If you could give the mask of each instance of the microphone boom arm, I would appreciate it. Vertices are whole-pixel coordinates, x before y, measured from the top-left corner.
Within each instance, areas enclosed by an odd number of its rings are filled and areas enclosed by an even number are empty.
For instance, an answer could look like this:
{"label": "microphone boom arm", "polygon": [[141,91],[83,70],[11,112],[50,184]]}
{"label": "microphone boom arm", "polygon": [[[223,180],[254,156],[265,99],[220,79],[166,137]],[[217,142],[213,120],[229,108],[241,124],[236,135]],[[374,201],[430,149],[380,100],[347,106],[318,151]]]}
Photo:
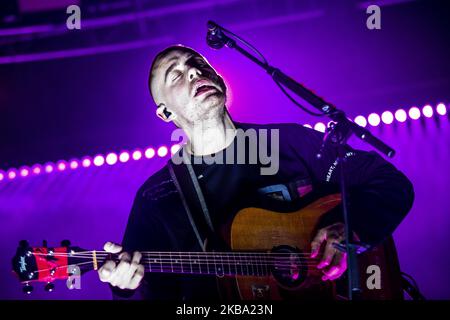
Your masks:
{"label": "microphone boom arm", "polygon": [[361,293],[358,262],[356,256],[361,248],[360,244],[354,242],[349,213],[348,212],[348,199],[345,172],[346,149],[345,147],[349,138],[353,134],[384,154],[391,158],[395,155],[395,150],[373,135],[368,130],[349,120],[343,112],[330,103],[326,101],[304,86],[288,76],[277,68],[273,67],[266,61],[262,62],[254,56],[237,44],[235,40],[229,37],[225,34],[226,30],[215,23],[209,20],[208,25],[207,44],[214,49],[219,49],[225,46],[236,50],[264,69],[276,82],[281,84],[290,90],[336,123],[330,126],[324,137],[322,145],[316,158],[320,159],[326,146],[331,145],[337,150],[340,175],[339,180],[341,195],[341,202],[344,221],[345,245],[341,248],[347,252],[348,276],[348,295],[350,300],[359,299]]}
{"label": "microphone boom arm", "polygon": [[360,139],[364,141],[382,153],[391,158],[395,155],[395,150],[376,137],[368,130],[349,120],[346,116],[344,112],[338,109],[332,104],[326,101],[307,88],[284,73],[280,69],[276,68],[265,62],[260,61],[259,59],[237,44],[235,40],[226,35],[223,28],[214,22],[208,21],[208,30],[207,41],[210,46],[215,49],[219,49],[225,46],[236,50],[262,68],[277,82],[288,88],[295,94],[307,102],[312,106],[320,111],[323,115],[327,116],[333,121],[341,124],[341,126],[351,133],[341,134],[348,139],[352,133]]}

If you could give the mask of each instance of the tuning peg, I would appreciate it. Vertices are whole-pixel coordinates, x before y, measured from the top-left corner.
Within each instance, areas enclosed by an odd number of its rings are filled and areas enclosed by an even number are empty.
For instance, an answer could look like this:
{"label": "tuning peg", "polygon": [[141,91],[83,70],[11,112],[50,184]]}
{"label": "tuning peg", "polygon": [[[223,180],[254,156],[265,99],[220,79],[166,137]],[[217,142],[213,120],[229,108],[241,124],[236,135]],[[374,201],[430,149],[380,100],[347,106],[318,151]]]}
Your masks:
{"label": "tuning peg", "polygon": [[45,286],[44,288],[46,290],[44,291],[51,292],[54,290],[54,284],[50,282],[48,282]]}
{"label": "tuning peg", "polygon": [[72,244],[71,243],[70,241],[66,239],[66,240],[61,241],[61,246],[64,247],[68,247]]}
{"label": "tuning peg", "polygon": [[24,289],[22,289],[24,293],[29,294],[31,294],[33,290],[33,287],[27,283],[26,283],[23,288]]}
{"label": "tuning peg", "polygon": [[22,241],[19,241],[19,246],[23,248],[28,248],[29,246],[29,245],[28,241],[24,240],[20,240]]}

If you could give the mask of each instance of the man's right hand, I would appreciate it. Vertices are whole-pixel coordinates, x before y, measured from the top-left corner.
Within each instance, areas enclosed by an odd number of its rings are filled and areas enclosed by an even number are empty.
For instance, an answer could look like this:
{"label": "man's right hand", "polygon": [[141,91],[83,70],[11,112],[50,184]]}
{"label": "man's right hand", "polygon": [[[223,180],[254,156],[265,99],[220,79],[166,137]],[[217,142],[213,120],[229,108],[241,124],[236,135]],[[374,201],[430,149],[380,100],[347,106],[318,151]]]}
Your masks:
{"label": "man's right hand", "polygon": [[98,271],[100,280],[109,283],[122,289],[129,289],[133,290],[137,288],[142,280],[144,275],[144,266],[139,263],[142,256],[140,252],[134,252],[132,259],[129,253],[125,252],[122,252],[122,246],[107,241],[103,247],[106,252],[115,254],[120,253],[119,256],[120,261],[117,263],[111,260],[106,261]]}

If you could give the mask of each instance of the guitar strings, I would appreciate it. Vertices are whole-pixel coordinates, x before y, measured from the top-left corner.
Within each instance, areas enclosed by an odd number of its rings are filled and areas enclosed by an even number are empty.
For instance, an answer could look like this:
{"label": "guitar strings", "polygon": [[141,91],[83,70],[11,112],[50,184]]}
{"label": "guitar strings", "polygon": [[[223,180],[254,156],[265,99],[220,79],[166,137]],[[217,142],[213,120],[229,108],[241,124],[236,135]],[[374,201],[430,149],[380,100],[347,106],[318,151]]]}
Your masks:
{"label": "guitar strings", "polygon": [[[261,255],[259,256],[276,255],[291,255],[293,254],[299,256],[309,256],[312,254],[309,252],[251,252],[229,251],[230,252],[216,252],[212,251],[208,252],[168,252],[146,251],[139,252],[144,256],[160,255],[169,256],[187,256],[192,255],[209,256],[214,255],[227,256],[254,256]],[[77,252],[73,253],[69,253],[55,252],[51,254],[52,256],[68,256],[72,257],[77,256],[86,256],[93,257],[94,250],[89,253],[85,253],[81,254]],[[111,254],[107,252],[95,251],[97,257],[107,256]],[[33,255],[41,255],[46,256],[50,255],[49,253],[36,252],[32,252]]]}
{"label": "guitar strings", "polygon": [[[287,261],[273,261],[257,263],[239,263],[230,261],[220,262],[213,262],[201,261],[197,263],[193,263],[185,261],[176,262],[170,261],[165,261],[145,260],[140,262],[140,264],[152,266],[150,265],[154,264],[156,268],[163,265],[171,266],[175,267],[179,266],[183,269],[189,269],[192,264],[192,268],[205,268],[203,267],[209,268],[209,266],[222,266],[222,268],[227,267],[232,267],[241,268],[249,266],[253,268],[266,267],[287,267],[291,268],[294,263]],[[298,264],[301,266],[316,266],[320,264],[316,262],[302,262]],[[93,261],[89,261],[85,262],[80,263],[82,264],[89,263],[93,263]],[[45,270],[50,270],[54,268],[50,268],[48,269],[42,269]],[[60,266],[55,267],[59,268]]]}
{"label": "guitar strings", "polygon": [[[185,268],[173,267],[168,267],[164,266],[164,267],[161,271],[153,270],[149,268],[144,266],[146,271],[150,271],[154,273],[168,273],[191,274],[196,274],[203,275],[207,274],[212,275],[217,275],[219,272],[212,272],[214,273],[207,272],[202,272],[201,269],[199,273],[193,272],[188,272],[183,269]],[[55,269],[66,268],[73,266],[73,264],[69,265],[57,266],[53,268],[44,269],[37,271],[39,272],[50,271]],[[219,274],[230,275],[238,275],[246,276],[246,275],[241,268],[242,273],[237,272],[232,274],[231,272],[227,273],[224,272]],[[277,268],[276,271],[292,271],[292,268]],[[84,262],[75,264],[77,266],[89,264],[94,262],[93,261]],[[247,268],[247,273],[251,273],[250,276],[254,276],[254,275],[258,276],[258,274],[255,274],[254,270],[251,272]],[[36,278],[28,281],[23,282],[36,281]],[[260,273],[257,269],[256,273]],[[266,270],[267,273],[270,270]]]}
{"label": "guitar strings", "polygon": [[[144,264],[144,267],[147,272],[158,273],[170,273],[193,274],[219,274],[224,273],[226,268],[222,265],[222,273],[217,268],[217,264],[215,264],[215,272],[210,272],[209,265],[198,265],[190,267],[184,267],[181,265],[174,265],[166,262],[159,264],[158,262],[159,267],[153,267],[149,264]],[[230,275],[257,275],[262,272],[265,273],[269,273],[273,271],[272,267],[276,267],[275,271],[292,271],[292,264],[284,265],[277,264],[275,265],[255,265],[247,264],[245,265],[235,265],[235,273],[231,272],[231,266],[227,267],[230,272],[226,273]],[[76,265],[79,266],[89,264],[93,264],[93,261],[88,261],[79,263],[67,265],[57,266],[50,268],[39,270],[36,272],[42,272],[65,268]],[[303,264],[300,266],[312,267],[318,265],[307,265]],[[199,271],[194,273],[194,269]],[[191,272],[188,272],[190,268]]]}
{"label": "guitar strings", "polygon": [[[239,253],[237,256],[229,253],[199,254],[192,253],[175,255],[174,253],[169,253],[169,255],[159,254],[152,252],[153,256],[149,256],[145,255],[140,261],[142,263],[153,263],[157,264],[164,263],[175,263],[192,264],[192,261],[198,261],[202,264],[209,264],[242,265],[253,265],[257,266],[266,265],[282,265],[286,263],[290,266],[292,263],[289,252],[289,257],[279,253],[271,253],[270,257],[266,253],[257,255],[253,254],[245,254]],[[55,257],[66,257],[76,258],[93,259],[93,255],[85,255],[71,254],[58,253],[51,255]],[[312,265],[317,264],[318,259],[312,258],[307,258],[306,261],[302,261],[302,265]],[[105,261],[109,254],[105,255],[97,256],[98,260],[102,260]],[[48,254],[40,253],[33,253],[36,255],[46,256]],[[304,257],[299,257],[304,260]]]}
{"label": "guitar strings", "polygon": [[[138,251],[142,254],[187,254],[217,254],[250,254],[254,255],[259,254],[293,254],[290,252],[281,252],[263,251],[259,252],[241,251],[209,251],[205,252],[183,251],[175,252],[177,251]],[[74,254],[78,254],[80,255],[85,254],[92,255],[92,253],[107,255],[112,254],[112,253],[105,251],[101,251],[93,250],[91,251],[84,251],[69,253],[71,252],[55,252],[52,254],[67,254],[69,255]],[[41,252],[32,252],[33,254],[46,255],[49,253]],[[297,254],[307,254],[309,253],[298,252],[294,252]]]}
{"label": "guitar strings", "polygon": [[[180,257],[178,259],[172,255],[170,258],[156,256],[154,257],[144,257],[139,261],[142,263],[153,263],[157,264],[161,263],[182,264],[190,264],[198,262],[198,264],[214,264],[218,265],[222,264],[229,265],[253,265],[257,266],[264,265],[281,265],[285,264],[292,265],[292,260],[288,257],[280,257],[276,256],[274,257],[254,256],[250,257],[246,256],[241,256],[237,258],[234,256],[227,255],[201,256],[196,257],[191,255],[188,259]],[[312,265],[317,264],[318,259],[313,258],[309,258],[305,261],[302,261],[302,265]],[[71,255],[70,258],[76,258],[93,260],[93,255],[83,256]],[[96,259],[105,261],[108,256],[98,257]],[[65,257],[65,255],[51,255],[55,257]],[[247,258],[254,258],[252,259],[245,259]]]}
{"label": "guitar strings", "polygon": [[[283,270],[286,266],[290,271],[292,268],[292,261],[273,260],[240,262],[228,260],[219,262],[215,260],[214,262],[200,259],[198,263],[191,264],[193,263],[190,261],[198,261],[196,260],[190,260],[182,259],[176,260],[160,259],[144,258],[141,262],[141,264],[147,265],[151,268],[151,263],[158,265],[160,269],[166,270],[163,268],[170,265],[170,271],[179,268],[184,271],[186,269],[200,268],[205,267],[209,270],[209,265],[213,266],[214,265],[217,270],[217,265],[222,265],[222,268],[229,267],[241,268],[241,269],[250,267],[253,269],[268,267],[276,267],[280,270]],[[300,265],[310,267],[319,265],[317,264],[319,263],[312,261],[303,262]],[[43,271],[51,270],[57,268],[67,267],[67,265],[40,270]],[[78,265],[93,263],[93,261],[88,261],[75,264]],[[92,257],[83,257],[81,258],[92,260]],[[188,264],[190,265],[185,267],[182,266]]]}

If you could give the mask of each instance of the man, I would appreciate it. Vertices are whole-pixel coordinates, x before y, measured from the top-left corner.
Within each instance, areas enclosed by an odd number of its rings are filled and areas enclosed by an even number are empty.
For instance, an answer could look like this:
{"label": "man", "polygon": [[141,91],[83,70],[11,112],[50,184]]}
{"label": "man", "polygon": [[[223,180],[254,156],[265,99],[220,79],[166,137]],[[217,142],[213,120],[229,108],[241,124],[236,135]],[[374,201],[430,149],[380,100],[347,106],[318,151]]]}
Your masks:
{"label": "man", "polygon": [[[193,168],[204,196],[213,227],[219,230],[232,220],[237,211],[250,203],[250,199],[269,199],[278,202],[294,202],[309,193],[324,189],[338,190],[337,152],[330,147],[323,150],[321,159],[317,159],[316,155],[322,144],[323,134],[296,124],[253,125],[233,122],[226,109],[227,89],[223,80],[209,64],[204,57],[192,49],[182,46],[172,46],[159,53],[154,60],[150,72],[149,82],[150,92],[157,106],[156,114],[163,122],[172,122],[179,128],[183,129],[189,141],[180,152],[193,161]],[[201,244],[196,236],[167,165],[147,180],[137,192],[122,244],[105,243],[105,250],[112,253],[119,253],[120,262],[107,261],[99,271],[100,280],[111,284],[115,297],[149,299],[193,300],[219,298],[215,281],[210,277],[144,273],[140,251],[201,251]],[[412,185],[404,175],[374,152],[364,152],[348,148],[347,163],[350,206],[349,213],[353,222],[352,229],[361,241],[368,245],[376,245],[393,232],[411,208],[414,196]],[[279,130],[279,140],[268,143],[278,143],[279,170],[275,174],[261,175],[261,163],[228,164],[210,163],[195,161],[211,155],[221,158],[233,151],[238,129]],[[323,271],[323,282],[339,278],[346,270],[346,255],[334,248],[333,243],[344,241],[344,228],[340,211],[338,207],[324,217],[316,236],[311,243],[311,256],[319,259],[318,268]],[[282,192],[270,192],[276,185]],[[246,144],[246,151],[253,150]]]}

